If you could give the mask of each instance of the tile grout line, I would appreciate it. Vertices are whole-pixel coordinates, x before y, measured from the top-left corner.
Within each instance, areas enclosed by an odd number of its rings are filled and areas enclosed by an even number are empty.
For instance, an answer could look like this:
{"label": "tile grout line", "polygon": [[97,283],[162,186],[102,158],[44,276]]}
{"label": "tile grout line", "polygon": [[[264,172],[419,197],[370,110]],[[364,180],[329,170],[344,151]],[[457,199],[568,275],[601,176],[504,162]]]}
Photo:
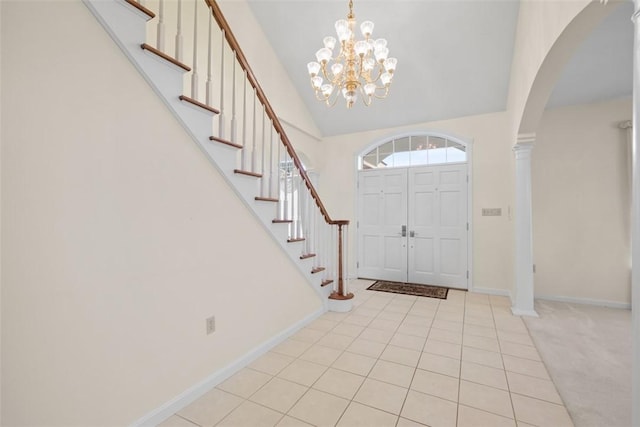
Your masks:
{"label": "tile grout line", "polygon": [[456,426],[458,425],[460,418],[460,399],[462,375],[462,359],[463,355],[462,354],[464,347],[464,337],[465,323],[464,321],[466,317],[466,293],[465,298],[463,309],[462,330],[461,344],[460,351],[460,362],[458,368],[458,389],[456,407]]}
{"label": "tile grout line", "polygon": [[504,362],[502,350],[502,345],[499,338],[498,331],[493,305],[491,305],[491,309],[493,317],[494,325],[496,332],[496,336],[498,343],[498,347],[503,369],[506,385],[507,383],[507,390],[509,394],[509,399],[511,406],[514,421],[517,426],[518,420],[515,411],[515,404],[514,406],[509,380]]}

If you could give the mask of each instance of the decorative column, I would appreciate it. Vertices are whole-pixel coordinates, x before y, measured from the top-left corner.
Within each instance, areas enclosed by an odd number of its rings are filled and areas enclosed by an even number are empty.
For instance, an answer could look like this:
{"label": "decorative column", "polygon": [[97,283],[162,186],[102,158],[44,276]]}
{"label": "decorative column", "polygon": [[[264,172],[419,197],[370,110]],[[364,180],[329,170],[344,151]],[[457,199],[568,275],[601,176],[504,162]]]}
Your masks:
{"label": "decorative column", "polygon": [[534,309],[533,251],[532,236],[532,207],[531,184],[531,154],[535,140],[535,134],[518,134],[517,143],[513,149],[515,154],[516,164],[515,168],[516,182],[515,209],[515,233],[516,245],[515,249],[516,267],[515,276],[516,282],[511,311],[515,315],[539,316]]}
{"label": "decorative column", "polygon": [[632,19],[634,26],[633,73],[633,93],[632,102],[633,106],[632,125],[632,191],[631,230],[632,286],[632,330],[633,348],[632,371],[632,426],[640,426],[640,169],[640,136],[638,129],[640,122],[640,26],[639,18],[640,14],[640,0],[634,0],[634,14]]}

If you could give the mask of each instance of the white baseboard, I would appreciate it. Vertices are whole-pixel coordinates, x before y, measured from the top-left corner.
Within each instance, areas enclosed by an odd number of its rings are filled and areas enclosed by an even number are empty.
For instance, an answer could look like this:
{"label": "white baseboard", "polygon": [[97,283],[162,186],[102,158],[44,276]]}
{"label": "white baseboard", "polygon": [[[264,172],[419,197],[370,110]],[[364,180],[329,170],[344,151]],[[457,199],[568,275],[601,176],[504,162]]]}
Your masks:
{"label": "white baseboard", "polygon": [[488,288],[474,287],[469,291],[476,293],[492,295],[510,297],[510,293],[506,290],[500,289]]}
{"label": "white baseboard", "polygon": [[231,376],[257,359],[320,316],[326,311],[325,307],[322,307],[252,350],[230,364],[215,372],[177,396],[131,424],[132,427],[155,426],[190,404]]}
{"label": "white baseboard", "polygon": [[631,309],[631,303],[626,303],[613,301],[592,299],[588,298],[571,297],[565,296],[541,295],[536,295],[534,299],[542,300],[562,302],[573,303],[578,304],[599,306],[620,309]]}

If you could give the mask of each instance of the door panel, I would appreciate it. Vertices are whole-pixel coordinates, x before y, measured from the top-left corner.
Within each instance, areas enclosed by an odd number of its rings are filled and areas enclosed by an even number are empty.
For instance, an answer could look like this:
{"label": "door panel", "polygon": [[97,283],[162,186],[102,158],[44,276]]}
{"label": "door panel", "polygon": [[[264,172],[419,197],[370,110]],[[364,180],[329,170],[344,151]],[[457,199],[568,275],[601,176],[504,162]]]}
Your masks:
{"label": "door panel", "polygon": [[438,253],[437,242],[438,206],[436,189],[437,175],[433,169],[421,167],[408,169],[408,182],[409,200],[408,225],[409,233],[408,252],[407,281],[411,283],[426,284],[435,284],[437,279],[437,261]]}
{"label": "door panel", "polygon": [[358,229],[359,241],[359,259],[361,263],[358,272],[360,277],[402,282],[406,280],[406,265],[407,261],[406,240],[401,234],[402,226],[406,224],[407,190],[406,169],[393,169],[391,170],[379,170],[363,171],[359,173],[358,191],[360,200],[359,207],[359,215],[360,221]]}
{"label": "door panel", "polygon": [[439,190],[441,194],[441,215],[442,221],[440,229],[441,244],[440,277],[442,284],[453,287],[467,287],[467,269],[468,257],[467,252],[468,224],[467,201],[467,165],[462,165],[444,167],[440,177]]}

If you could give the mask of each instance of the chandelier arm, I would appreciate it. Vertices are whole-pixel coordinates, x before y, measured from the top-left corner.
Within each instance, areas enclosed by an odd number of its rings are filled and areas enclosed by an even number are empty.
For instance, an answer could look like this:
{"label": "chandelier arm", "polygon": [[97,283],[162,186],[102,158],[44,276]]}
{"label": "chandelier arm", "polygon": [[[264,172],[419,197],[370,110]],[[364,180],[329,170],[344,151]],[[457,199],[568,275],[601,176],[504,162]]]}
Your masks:
{"label": "chandelier arm", "polygon": [[361,99],[364,105],[368,107],[369,106],[371,105],[372,101],[372,97],[368,95],[365,93],[363,88],[362,85],[361,85],[359,90],[361,95]]}
{"label": "chandelier arm", "polygon": [[377,86],[377,83],[380,79],[382,74],[386,71],[382,65],[382,64],[377,63],[378,67],[376,67],[373,69],[377,71],[377,75],[375,79],[371,79],[371,83],[376,83],[377,88],[381,88],[385,86]]}
{"label": "chandelier arm", "polygon": [[386,86],[384,87],[385,91],[383,95],[377,95],[374,91],[373,97],[375,97],[377,99],[384,99],[388,96],[389,90],[389,86]]}
{"label": "chandelier arm", "polygon": [[325,64],[322,64],[321,67],[322,74],[325,80],[332,82],[332,79],[328,76],[326,64],[329,64],[328,63],[328,62]]}
{"label": "chandelier arm", "polygon": [[[328,107],[332,107],[336,104],[338,99],[340,98],[339,93],[339,91],[337,91],[333,93],[332,94],[329,98],[328,97],[325,101],[325,102]],[[332,98],[330,97],[333,96],[333,101],[331,102],[328,101]]]}

